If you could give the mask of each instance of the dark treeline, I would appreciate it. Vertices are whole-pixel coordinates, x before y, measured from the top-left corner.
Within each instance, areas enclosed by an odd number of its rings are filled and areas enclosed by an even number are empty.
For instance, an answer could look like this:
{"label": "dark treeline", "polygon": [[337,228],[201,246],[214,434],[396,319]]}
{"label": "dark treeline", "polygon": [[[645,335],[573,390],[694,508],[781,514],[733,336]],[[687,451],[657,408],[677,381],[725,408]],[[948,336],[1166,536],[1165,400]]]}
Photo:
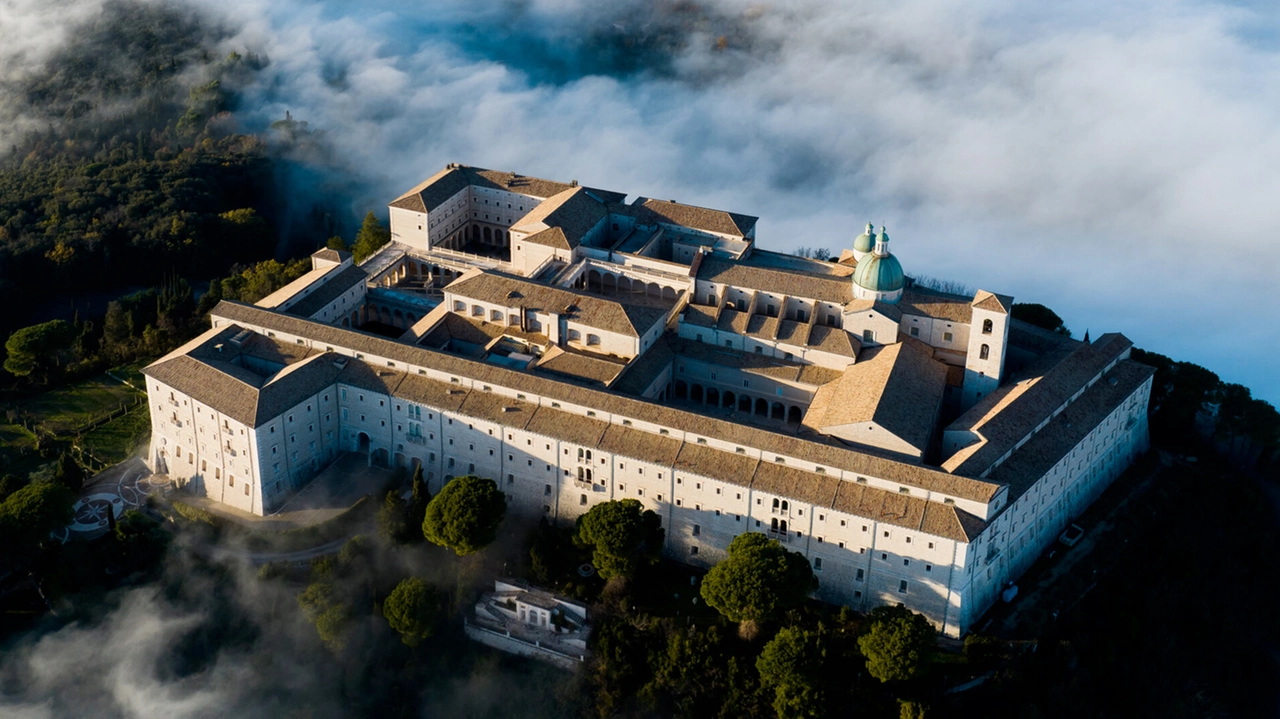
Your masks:
{"label": "dark treeline", "polygon": [[[122,2],[109,4],[100,18],[69,32],[75,39],[14,87],[3,88],[15,100],[3,110],[16,127],[36,127],[0,155],[0,299],[30,301],[89,289],[108,290],[133,286],[157,286],[170,274],[204,280],[234,265],[281,255],[291,238],[307,237],[310,244],[336,233],[335,219],[322,207],[279,201],[289,191],[286,155],[311,137],[301,123],[291,120],[270,135],[241,133],[237,117],[238,91],[250,85],[266,59],[252,55],[213,55],[222,31],[194,13],[162,5]],[[288,207],[301,217],[281,217],[278,207]],[[288,226],[292,237],[280,237],[280,226]]]}

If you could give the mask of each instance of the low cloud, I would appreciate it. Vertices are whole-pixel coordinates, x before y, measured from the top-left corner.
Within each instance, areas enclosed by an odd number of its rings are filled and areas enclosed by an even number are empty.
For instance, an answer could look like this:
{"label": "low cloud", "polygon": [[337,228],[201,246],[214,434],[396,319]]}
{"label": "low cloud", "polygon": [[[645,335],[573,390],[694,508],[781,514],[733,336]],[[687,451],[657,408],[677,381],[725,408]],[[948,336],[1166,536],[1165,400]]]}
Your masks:
{"label": "low cloud", "polygon": [[[1280,382],[1263,368],[1280,348],[1270,318],[1280,307],[1269,287],[1280,260],[1280,214],[1271,209],[1280,193],[1280,60],[1269,5],[1142,0],[1041,6],[1004,0],[840,3],[822,0],[770,4],[712,0],[696,4],[632,1],[608,5],[571,0],[476,3],[391,4],[192,0],[233,30],[224,46],[271,59],[245,106],[259,128],[289,111],[324,131],[351,215],[377,207],[451,160],[525,172],[760,215],[759,244],[783,252],[802,245],[844,248],[868,221],[887,224],[908,272],[951,278],[1052,306],[1078,334],[1123,331],[1141,346],[1202,364],[1274,401],[1280,400]],[[20,28],[41,26],[49,15],[24,1]],[[58,22],[34,32],[58,42]],[[24,43],[22,53],[37,54],[40,43]]]}

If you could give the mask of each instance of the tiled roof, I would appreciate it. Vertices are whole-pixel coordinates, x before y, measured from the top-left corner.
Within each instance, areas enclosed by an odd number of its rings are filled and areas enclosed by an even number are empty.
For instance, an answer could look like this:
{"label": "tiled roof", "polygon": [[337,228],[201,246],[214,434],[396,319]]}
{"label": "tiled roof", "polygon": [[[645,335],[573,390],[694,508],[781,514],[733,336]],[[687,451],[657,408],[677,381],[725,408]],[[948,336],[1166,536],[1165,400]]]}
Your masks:
{"label": "tiled roof", "polygon": [[476,419],[484,420],[523,430],[531,420],[535,412],[540,410],[538,405],[493,392],[471,389],[457,412]]}
{"label": "tiled roof", "polygon": [[[230,338],[240,333],[241,327],[233,326],[204,332],[198,340],[144,368],[143,373],[205,405],[215,407],[224,414],[251,427],[257,427],[334,382],[341,371],[326,353],[315,353],[286,365],[283,369],[265,376],[238,365],[240,350],[230,343]],[[261,342],[245,343],[254,345],[253,356],[275,362],[275,357],[263,357],[268,348],[282,346],[264,338]],[[224,349],[220,352],[211,347],[221,343]],[[280,353],[278,359],[290,359],[286,354]]]}
{"label": "tiled roof", "polygon": [[610,392],[594,390],[429,349],[400,343],[367,333],[328,325],[224,300],[211,313],[215,319],[269,328],[356,351],[488,382],[642,421],[698,433],[743,446],[806,460],[850,472],[872,476],[914,487],[979,502],[989,502],[1003,487],[995,483],[956,476],[922,466],[905,463],[837,446],[727,421]]}
{"label": "tiled roof", "polygon": [[971,323],[972,313],[972,303],[970,298],[936,292],[916,287],[904,292],[896,307],[904,314],[916,315],[966,324]]}
{"label": "tiled roof", "polygon": [[839,380],[819,388],[803,420],[804,425],[822,431],[839,426],[867,422],[873,422],[922,452],[930,441],[945,387],[946,367],[932,359],[929,353],[910,343],[898,343],[863,351],[860,361],[848,367]]}
{"label": "tiled roof", "polygon": [[570,379],[597,385],[606,386],[624,370],[626,363],[553,346],[544,353],[536,365],[537,370],[558,374]]}
{"label": "tiled roof", "polygon": [[755,289],[793,297],[810,298],[842,305],[852,300],[852,283],[849,278],[828,274],[815,274],[790,271],[773,267],[752,265],[749,257],[743,260],[728,260],[707,256],[698,268],[697,280],[748,289]]}
{"label": "tiled roof", "polygon": [[562,249],[571,249],[578,246],[587,233],[607,218],[608,212],[604,203],[592,197],[586,188],[574,187],[563,191],[545,200],[511,227],[513,231],[537,234],[552,228],[560,228],[561,236],[552,235],[536,241],[542,244],[550,244],[555,247],[562,239],[566,245]]}
{"label": "tiled roof", "polygon": [[750,487],[758,460],[746,455],[727,452],[691,442],[684,442],[674,463],[674,468],[678,471],[683,471],[745,487]]}
{"label": "tiled roof", "polygon": [[[459,165],[453,165],[436,173],[392,202],[390,206],[421,212],[430,212],[469,186],[499,189],[540,199],[549,198],[556,194],[575,187],[571,184],[520,175],[513,173]],[[625,194],[592,188],[588,188],[603,201],[618,202],[625,198]]]}
{"label": "tiled roof", "polygon": [[897,306],[884,301],[874,300],[853,300],[844,306],[845,312],[877,312],[895,322],[900,322],[902,317],[903,311]]}
{"label": "tiled roof", "polygon": [[683,311],[683,321],[687,324],[702,327],[713,328],[717,326],[718,320],[717,316],[718,308],[689,304]]}
{"label": "tiled roof", "polygon": [[667,340],[677,356],[686,357],[714,365],[737,369],[743,372],[783,380],[818,385],[838,379],[842,375],[841,371],[798,362],[782,360],[769,356],[726,348],[676,337]]}
{"label": "tiled roof", "polygon": [[745,237],[755,225],[758,218],[724,211],[705,208],[668,201],[649,199],[643,202],[641,206],[654,216],[658,222],[682,226],[732,237]]}
{"label": "tiled roof", "polygon": [[824,325],[813,324],[809,332],[807,346],[826,352],[852,358],[857,357],[861,348],[861,341],[856,339],[848,332],[843,329]]}
{"label": "tiled roof", "polygon": [[308,295],[287,308],[289,313],[305,317],[311,317],[346,292],[368,280],[367,273],[359,266],[351,265],[326,280]]}
{"label": "tiled roof", "polygon": [[947,427],[947,431],[970,431],[979,434],[980,441],[962,449],[942,463],[943,468],[950,472],[970,476],[980,476],[1066,402],[1109,364],[1116,361],[1132,347],[1132,342],[1117,332],[1100,336],[1093,344],[1079,344],[1057,364],[1040,376],[1004,385],[980,401]]}
{"label": "tiled roof", "polygon": [[1013,305],[1013,297],[1005,295],[1000,295],[983,290],[978,290],[972,302],[972,306],[976,308],[1000,313],[1009,314]]}
{"label": "tiled roof", "polygon": [[524,428],[527,431],[573,443],[584,447],[597,448],[610,424],[597,419],[575,415],[569,415],[562,411],[546,407],[539,407]]}
{"label": "tiled roof", "polygon": [[352,253],[344,250],[337,250],[330,248],[324,248],[312,254],[311,257],[322,260],[336,262],[340,263],[348,259],[352,258]]}
{"label": "tiled roof", "polygon": [[666,336],[660,336],[651,347],[629,363],[621,375],[609,386],[612,390],[626,394],[638,395],[650,386],[661,372],[670,368],[675,355]]}
{"label": "tiled roof", "polygon": [[1094,384],[1025,444],[1014,451],[1010,458],[996,467],[990,475],[993,480],[1009,484],[1009,505],[1058,463],[1108,416],[1154,375],[1154,368],[1127,360],[1122,360],[1099,381]]}
{"label": "tiled roof", "polygon": [[547,246],[559,249],[569,250],[577,246],[577,243],[571,243],[563,230],[559,227],[552,227],[535,232],[525,237],[519,241]]}
{"label": "tiled roof", "polygon": [[669,437],[616,424],[609,424],[597,446],[599,450],[662,466],[673,466],[682,445],[681,441]]}
{"label": "tiled roof", "polygon": [[[561,314],[585,325],[606,331],[637,338],[664,319],[668,309],[620,302],[592,294],[534,283],[528,279],[496,272],[479,272],[471,271],[450,284],[446,291],[463,297],[508,307],[522,306],[528,309]],[[566,312],[569,307],[577,308]]]}
{"label": "tiled roof", "polygon": [[832,507],[841,480],[831,477],[800,470],[780,463],[763,461],[756,467],[752,489],[798,500],[823,507]]}

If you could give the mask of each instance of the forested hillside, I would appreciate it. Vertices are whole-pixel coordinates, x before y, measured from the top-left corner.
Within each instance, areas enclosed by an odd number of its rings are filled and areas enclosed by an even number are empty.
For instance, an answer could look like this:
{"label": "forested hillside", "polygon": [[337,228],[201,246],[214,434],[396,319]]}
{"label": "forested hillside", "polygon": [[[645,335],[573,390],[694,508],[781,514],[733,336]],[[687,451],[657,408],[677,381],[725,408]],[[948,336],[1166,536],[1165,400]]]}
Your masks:
{"label": "forested hillside", "polygon": [[276,227],[287,223],[297,234],[324,239],[336,229],[321,208],[303,209],[314,222],[283,222],[274,209],[288,188],[281,185],[283,155],[297,139],[294,132],[277,133],[277,137],[242,132],[237,117],[238,90],[250,85],[265,58],[216,51],[220,30],[192,13],[152,4],[114,3],[95,22],[72,31],[76,38],[2,93],[9,101],[0,111],[11,127],[26,128],[17,142],[0,153],[0,299],[30,301],[85,289],[103,290],[160,284],[167,274],[203,280],[225,272],[232,264],[262,260],[285,246]]}

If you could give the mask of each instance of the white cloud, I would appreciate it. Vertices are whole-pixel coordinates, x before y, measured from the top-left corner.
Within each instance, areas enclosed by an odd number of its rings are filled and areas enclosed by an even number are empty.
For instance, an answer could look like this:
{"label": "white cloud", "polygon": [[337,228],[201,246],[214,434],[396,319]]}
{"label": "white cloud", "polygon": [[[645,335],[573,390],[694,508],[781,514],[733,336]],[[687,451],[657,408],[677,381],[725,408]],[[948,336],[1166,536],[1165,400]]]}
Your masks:
{"label": "white cloud", "polygon": [[[1280,305],[1268,288],[1280,261],[1280,213],[1273,208],[1280,193],[1280,65],[1266,7],[1146,0],[1042,6],[1005,0],[841,3],[824,0],[770,4],[712,0],[703,19],[649,1],[608,5],[576,1],[404,4],[202,1],[207,9],[243,25],[228,47],[262,51],[272,60],[259,96],[262,123],[290,112],[326,132],[343,162],[369,180],[351,201],[354,212],[378,206],[450,160],[567,179],[760,215],[760,244],[781,251],[800,245],[844,246],[867,220],[888,223],[907,271],[958,279],[1054,306],[1077,332],[1122,330],[1142,346],[1205,365],[1273,401],[1280,400],[1280,382],[1264,371],[1264,359],[1280,351],[1280,334],[1268,330]],[[629,46],[668,60],[656,71],[610,75]],[[728,50],[713,49],[719,35],[729,39]]]}

